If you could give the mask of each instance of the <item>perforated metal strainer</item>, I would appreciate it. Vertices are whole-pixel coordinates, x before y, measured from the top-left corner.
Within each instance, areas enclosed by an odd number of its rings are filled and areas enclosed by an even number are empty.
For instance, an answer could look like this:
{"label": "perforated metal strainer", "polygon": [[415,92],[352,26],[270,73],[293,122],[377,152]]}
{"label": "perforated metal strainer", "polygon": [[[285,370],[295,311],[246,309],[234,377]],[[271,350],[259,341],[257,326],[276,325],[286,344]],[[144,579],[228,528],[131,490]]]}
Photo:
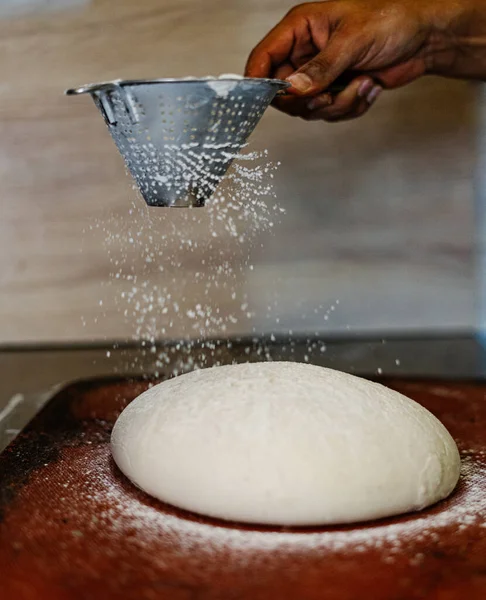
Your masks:
{"label": "perforated metal strainer", "polygon": [[290,85],[279,80],[228,77],[215,79],[168,79],[108,82],[67,90],[68,95],[89,93],[103,116],[115,143],[148,205],[155,206],[202,206],[211,195],[252,132],[275,95]]}

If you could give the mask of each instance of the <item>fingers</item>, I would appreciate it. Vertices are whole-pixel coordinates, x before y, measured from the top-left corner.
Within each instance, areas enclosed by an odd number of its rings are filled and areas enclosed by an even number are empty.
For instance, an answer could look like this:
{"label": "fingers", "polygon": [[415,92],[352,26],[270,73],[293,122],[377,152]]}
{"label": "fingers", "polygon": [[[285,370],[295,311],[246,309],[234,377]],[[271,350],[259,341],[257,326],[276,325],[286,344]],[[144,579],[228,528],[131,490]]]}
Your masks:
{"label": "fingers", "polygon": [[293,74],[286,79],[293,85],[290,91],[301,95],[315,95],[323,91],[328,87],[343,73],[354,66],[356,50],[353,46],[353,38],[343,34],[336,33],[330,38],[326,48],[301,67]]}
{"label": "fingers", "polygon": [[291,64],[295,71],[286,78],[292,85],[289,91],[296,95],[316,95],[322,92],[337,78],[356,63],[356,56],[364,51],[362,35],[357,36],[355,30],[342,24],[341,11],[336,3],[320,3],[311,10],[312,5],[304,5],[294,8],[255,48],[251,53],[245,69],[245,75],[251,77],[277,77],[276,73],[283,64]]}
{"label": "fingers", "polygon": [[250,77],[272,77],[274,69],[287,60],[290,56],[294,45],[295,35],[293,24],[288,22],[284,19],[254,48],[249,57],[245,69],[245,76]]}
{"label": "fingers", "polygon": [[406,61],[388,68],[382,69],[375,71],[369,72],[384,88],[391,89],[403,86],[411,82],[424,75],[424,66],[420,63],[416,61]]}
{"label": "fingers", "polygon": [[[312,111],[309,109],[308,105],[309,99],[290,95],[286,96],[280,96],[276,97],[272,104],[277,109],[289,115],[300,117],[307,120]],[[313,98],[313,100],[319,100],[320,104],[320,107],[332,105],[333,97],[329,94],[325,93]]]}
{"label": "fingers", "polygon": [[[304,5],[292,10],[255,48],[248,59],[245,74],[251,77],[274,77],[288,80],[292,85],[288,94],[275,98],[273,105],[283,112],[309,120],[321,119],[331,121],[353,118],[365,113],[377,98],[382,88],[368,73],[357,77],[352,70],[369,51],[370,37],[348,21],[343,20],[343,12],[335,2],[319,3],[319,12],[315,6],[313,13],[309,7],[314,5]],[[333,96],[328,88],[347,74],[344,90]]]}
{"label": "fingers", "polygon": [[355,118],[365,114],[381,93],[382,89],[371,77],[363,75],[356,78],[340,93],[334,97],[325,92],[310,98],[303,96],[290,95],[278,97],[274,102],[274,106],[280,110],[292,116],[298,116],[306,120],[323,120],[331,122]]}
{"label": "fingers", "polygon": [[303,5],[294,7],[267,35],[254,49],[249,56],[245,70],[245,75],[249,77],[275,77],[275,70],[284,62],[292,64],[294,71],[309,61],[316,53],[318,48],[327,43],[329,26],[328,20],[324,17],[317,28],[310,23],[316,18],[314,13],[323,10],[319,2],[319,11],[311,5]]}
{"label": "fingers", "polygon": [[342,92],[335,97],[331,105],[321,105],[317,97],[309,100],[307,104],[308,112],[305,117],[308,120],[324,120],[330,122],[346,120],[358,117],[364,115],[370,107],[375,102],[382,90],[381,86],[377,84],[370,78],[366,76],[362,76],[357,78]]}
{"label": "fingers", "polygon": [[273,76],[277,79],[284,80],[295,71],[295,69],[291,63],[287,62],[285,62],[278,67],[273,74]]}

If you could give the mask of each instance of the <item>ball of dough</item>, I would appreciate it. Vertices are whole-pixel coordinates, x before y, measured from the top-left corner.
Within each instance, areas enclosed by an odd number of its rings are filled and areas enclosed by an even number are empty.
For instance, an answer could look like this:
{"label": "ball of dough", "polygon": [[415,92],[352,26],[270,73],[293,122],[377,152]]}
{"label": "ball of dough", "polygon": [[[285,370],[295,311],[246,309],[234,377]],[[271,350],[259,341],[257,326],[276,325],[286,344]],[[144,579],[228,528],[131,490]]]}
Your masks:
{"label": "ball of dough", "polygon": [[458,450],[448,431],[429,411],[410,399],[381,385],[341,372],[312,365],[287,362],[269,362],[218,367],[195,371],[155,385],[128,405],[117,420],[111,438],[113,456],[121,471],[137,486],[161,500],[181,508],[222,519],[262,524],[303,525],[347,523],[379,518],[421,509],[449,495],[458,481],[460,466]]}

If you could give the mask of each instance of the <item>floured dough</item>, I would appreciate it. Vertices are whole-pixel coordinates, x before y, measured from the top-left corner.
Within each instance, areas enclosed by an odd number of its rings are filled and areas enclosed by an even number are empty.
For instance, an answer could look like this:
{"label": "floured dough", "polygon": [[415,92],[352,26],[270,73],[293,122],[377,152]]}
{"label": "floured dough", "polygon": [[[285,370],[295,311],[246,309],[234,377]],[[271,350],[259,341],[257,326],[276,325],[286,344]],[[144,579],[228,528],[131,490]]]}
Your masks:
{"label": "floured dough", "polygon": [[129,404],[116,422],[112,435],[112,450],[115,461],[123,473],[146,492],[170,504],[199,513],[228,520],[265,524],[304,525],[348,523],[394,515],[423,508],[449,495],[458,481],[460,466],[458,450],[448,431],[431,413],[410,399],[385,387],[345,373],[306,364],[278,362],[226,366],[195,371],[156,385]]}

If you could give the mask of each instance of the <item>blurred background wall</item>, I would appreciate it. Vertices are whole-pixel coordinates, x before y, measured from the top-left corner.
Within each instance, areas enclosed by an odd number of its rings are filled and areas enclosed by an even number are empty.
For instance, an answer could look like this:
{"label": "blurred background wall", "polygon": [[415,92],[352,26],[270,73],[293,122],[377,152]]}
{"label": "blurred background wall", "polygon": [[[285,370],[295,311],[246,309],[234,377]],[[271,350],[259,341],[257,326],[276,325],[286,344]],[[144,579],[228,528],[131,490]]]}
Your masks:
{"label": "blurred background wall", "polygon": [[[282,162],[274,178],[277,198],[267,200],[284,208],[270,229],[246,222],[244,239],[239,243],[219,221],[214,235],[215,210],[182,212],[144,208],[89,97],[65,98],[63,89],[98,80],[217,74],[242,71],[249,50],[294,3],[284,0],[1,0],[0,11],[0,343],[98,340],[265,331],[323,331],[335,333],[435,332],[472,329],[475,324],[475,299],[473,183],[477,129],[477,87],[467,83],[425,79],[399,91],[384,93],[365,119],[341,124],[307,123],[268,110],[252,138],[252,149],[269,149],[269,159]],[[181,242],[184,237],[197,242],[197,253]]]}

